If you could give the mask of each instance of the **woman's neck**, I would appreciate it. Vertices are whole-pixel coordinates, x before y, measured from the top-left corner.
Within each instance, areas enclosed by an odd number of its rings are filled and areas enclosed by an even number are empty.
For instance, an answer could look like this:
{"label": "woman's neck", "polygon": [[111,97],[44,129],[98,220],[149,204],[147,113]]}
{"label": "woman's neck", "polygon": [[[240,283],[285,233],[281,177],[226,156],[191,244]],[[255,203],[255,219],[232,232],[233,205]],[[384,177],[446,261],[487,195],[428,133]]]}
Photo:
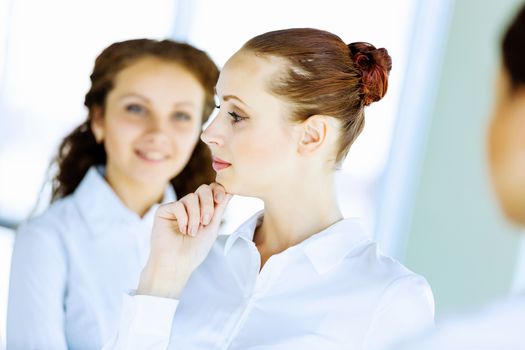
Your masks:
{"label": "woman's neck", "polygon": [[333,178],[323,184],[319,183],[315,185],[288,187],[286,191],[265,200],[265,210],[263,222],[255,232],[254,241],[260,252],[262,261],[261,267],[271,255],[277,254],[292,246],[296,245],[313,235],[327,228],[343,218],[338,205],[334,189]]}
{"label": "woman's neck", "polygon": [[165,190],[167,184],[159,185],[150,184],[147,186],[143,184],[140,184],[124,177],[116,176],[112,171],[106,171],[105,178],[108,183],[125,206],[142,218],[154,204],[159,203],[163,198]]}

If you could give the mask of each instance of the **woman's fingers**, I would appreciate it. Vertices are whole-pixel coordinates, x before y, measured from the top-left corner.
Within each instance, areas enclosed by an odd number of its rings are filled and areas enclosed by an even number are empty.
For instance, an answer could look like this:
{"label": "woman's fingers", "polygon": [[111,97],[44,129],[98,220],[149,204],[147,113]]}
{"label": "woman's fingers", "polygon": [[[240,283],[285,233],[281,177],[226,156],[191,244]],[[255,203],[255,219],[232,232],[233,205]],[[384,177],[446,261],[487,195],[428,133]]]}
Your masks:
{"label": "woman's fingers", "polygon": [[186,212],[188,216],[187,233],[192,236],[196,235],[200,225],[201,219],[201,213],[199,199],[198,195],[194,193],[190,193],[181,200],[184,205]]}
{"label": "woman's fingers", "polygon": [[197,189],[196,194],[198,195],[200,206],[201,218],[200,218],[202,225],[207,226],[210,222],[214,212],[214,202],[212,190],[210,186],[202,185]]}
{"label": "woman's fingers", "polygon": [[196,192],[198,196],[200,204],[201,224],[205,226],[212,224],[216,225],[220,224],[225,209],[232,196],[231,194],[227,194],[225,188],[221,185],[217,183],[213,183],[209,185],[203,185],[198,188]]}
{"label": "woman's fingers", "polygon": [[226,206],[233,195],[227,194],[223,186],[217,183],[213,183],[209,185],[202,185],[197,189],[195,193],[190,193],[177,202],[166,204],[160,206],[157,215],[165,220],[176,221],[179,230],[181,234],[188,234],[195,237],[201,226],[206,226],[213,223],[218,225],[223,215]]}
{"label": "woman's fingers", "polygon": [[176,223],[180,233],[185,234],[187,233],[188,216],[183,204],[179,200],[178,202],[174,202],[162,205],[158,208],[157,215],[160,218],[172,221],[176,221]]}
{"label": "woman's fingers", "polygon": [[212,192],[213,192],[213,196],[215,203],[220,204],[225,197],[226,193],[226,192],[225,188],[221,185],[217,183],[211,183],[209,186]]}
{"label": "woman's fingers", "polygon": [[210,223],[210,225],[217,225],[217,227],[220,223],[226,207],[228,203],[231,199],[234,196],[231,194],[224,194],[224,196],[222,200],[215,208],[214,214]]}

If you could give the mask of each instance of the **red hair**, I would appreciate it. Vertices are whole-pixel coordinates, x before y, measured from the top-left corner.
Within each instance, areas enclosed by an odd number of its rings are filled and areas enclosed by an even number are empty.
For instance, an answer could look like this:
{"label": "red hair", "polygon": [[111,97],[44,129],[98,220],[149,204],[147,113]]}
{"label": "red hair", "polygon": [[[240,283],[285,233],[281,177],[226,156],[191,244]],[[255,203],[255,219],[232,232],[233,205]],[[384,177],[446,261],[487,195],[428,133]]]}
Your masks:
{"label": "red hair", "polygon": [[303,121],[313,115],[320,114],[337,118],[342,121],[343,128],[340,140],[340,148],[335,161],[343,160],[351,145],[364,127],[364,107],[380,99],[385,95],[388,85],[388,77],[392,64],[391,59],[386,49],[376,49],[373,45],[361,42],[346,45],[338,36],[325,31],[308,28],[300,28],[274,31],[257,36],[247,42],[242,48],[258,55],[269,55],[285,59],[289,64],[284,72],[271,81],[270,92],[284,98],[293,105],[293,116],[296,121]]}

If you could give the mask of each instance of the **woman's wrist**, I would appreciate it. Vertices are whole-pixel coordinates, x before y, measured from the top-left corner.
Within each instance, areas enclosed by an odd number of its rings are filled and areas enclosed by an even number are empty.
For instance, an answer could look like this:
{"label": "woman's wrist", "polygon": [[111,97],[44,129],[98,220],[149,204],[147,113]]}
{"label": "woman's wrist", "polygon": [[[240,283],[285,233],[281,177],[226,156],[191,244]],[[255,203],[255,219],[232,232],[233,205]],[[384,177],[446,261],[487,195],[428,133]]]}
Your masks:
{"label": "woman's wrist", "polygon": [[183,269],[172,269],[168,270],[163,268],[149,266],[149,263],[143,270],[140,277],[139,285],[136,292],[137,295],[148,295],[167,298],[180,299],[180,296],[192,273]]}

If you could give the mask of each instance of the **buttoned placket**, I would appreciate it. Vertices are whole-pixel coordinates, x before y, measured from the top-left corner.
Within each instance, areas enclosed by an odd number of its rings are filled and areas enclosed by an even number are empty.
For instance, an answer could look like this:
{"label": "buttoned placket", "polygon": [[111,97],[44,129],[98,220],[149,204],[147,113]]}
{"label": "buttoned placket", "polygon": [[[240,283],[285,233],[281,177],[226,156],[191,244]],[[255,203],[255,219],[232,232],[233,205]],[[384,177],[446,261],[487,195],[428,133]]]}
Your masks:
{"label": "buttoned placket", "polygon": [[140,262],[141,269],[145,266],[150,253],[150,247],[151,233],[153,225],[154,218],[154,214],[158,206],[156,203],[146,214],[142,219],[137,219],[137,223],[134,226],[133,232],[135,236],[137,243],[137,255]]}
{"label": "buttoned placket", "polygon": [[142,222],[138,222],[137,224],[130,227],[131,232],[129,233],[133,234],[136,242],[136,251],[137,257],[140,265],[140,269],[144,267],[149,256],[149,231],[146,223]]}
{"label": "buttoned placket", "polygon": [[230,348],[239,332],[242,328],[256,301],[264,297],[280,276],[285,267],[290,260],[290,252],[291,248],[281,253],[273,255],[267,260],[262,269],[260,268],[261,264],[261,256],[256,246],[253,241],[243,239],[248,247],[250,258],[250,280],[244,293],[244,299],[240,309],[240,313],[231,331],[220,348],[226,350]]}

